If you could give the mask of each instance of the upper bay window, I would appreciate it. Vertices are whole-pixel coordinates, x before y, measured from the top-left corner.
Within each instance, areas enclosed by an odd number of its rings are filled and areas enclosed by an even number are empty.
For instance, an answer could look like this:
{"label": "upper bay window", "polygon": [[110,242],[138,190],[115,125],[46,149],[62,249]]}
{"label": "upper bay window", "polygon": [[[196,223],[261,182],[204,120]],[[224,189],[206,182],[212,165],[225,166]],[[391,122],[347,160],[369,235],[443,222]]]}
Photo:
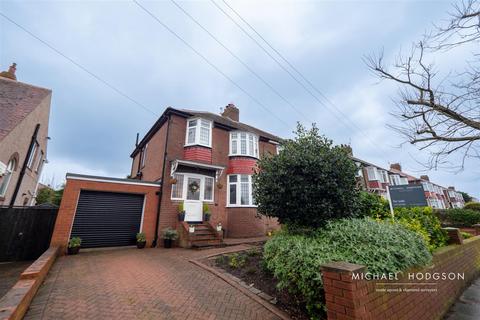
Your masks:
{"label": "upper bay window", "polygon": [[212,123],[211,121],[199,118],[189,119],[187,122],[186,141],[185,146],[193,145],[200,145],[208,147],[211,147],[212,135]]}
{"label": "upper bay window", "polygon": [[369,182],[370,181],[380,181],[381,179],[380,175],[377,168],[372,166],[368,167],[367,168],[367,173]]}
{"label": "upper bay window", "polygon": [[230,156],[248,156],[258,158],[259,153],[258,148],[258,136],[254,134],[245,132],[230,132]]}

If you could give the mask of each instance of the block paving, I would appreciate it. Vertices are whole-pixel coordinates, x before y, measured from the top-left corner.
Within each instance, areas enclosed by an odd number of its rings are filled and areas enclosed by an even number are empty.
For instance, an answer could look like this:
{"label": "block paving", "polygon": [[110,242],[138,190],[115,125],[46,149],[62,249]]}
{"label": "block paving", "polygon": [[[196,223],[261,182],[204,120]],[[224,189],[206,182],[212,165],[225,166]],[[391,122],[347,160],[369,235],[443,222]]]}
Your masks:
{"label": "block paving", "polygon": [[221,279],[191,263],[187,260],[230,250],[237,250],[243,246],[234,246],[227,249],[223,248],[199,251],[178,248],[172,249],[149,249],[139,250],[135,248],[84,252],[76,256],[65,256],[58,259],[46,279],[33,301],[24,319],[277,319],[279,318],[264,307]]}

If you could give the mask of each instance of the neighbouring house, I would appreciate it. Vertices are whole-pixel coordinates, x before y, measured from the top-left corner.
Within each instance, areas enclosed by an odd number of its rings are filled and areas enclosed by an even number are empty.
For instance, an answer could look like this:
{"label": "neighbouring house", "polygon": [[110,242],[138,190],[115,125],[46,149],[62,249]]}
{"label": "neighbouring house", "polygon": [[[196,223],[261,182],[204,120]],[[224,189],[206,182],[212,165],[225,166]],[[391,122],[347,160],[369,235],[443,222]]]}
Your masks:
{"label": "neighbouring house", "polygon": [[364,190],[377,194],[387,199],[387,186],[397,185],[420,184],[423,186],[425,197],[429,206],[436,209],[457,208],[462,208],[464,205],[464,199],[460,192],[455,191],[455,187],[445,187],[431,182],[427,175],[422,175],[418,178],[403,172],[400,163],[395,163],[390,165],[390,169],[386,169],[360,159],[353,157],[359,168],[357,175],[357,179]]}
{"label": "neighbouring house", "polygon": [[0,73],[0,205],[22,206],[35,204],[35,198],[43,165],[46,160],[50,106],[52,91],[47,89],[16,81],[16,64],[14,63],[8,70]]}

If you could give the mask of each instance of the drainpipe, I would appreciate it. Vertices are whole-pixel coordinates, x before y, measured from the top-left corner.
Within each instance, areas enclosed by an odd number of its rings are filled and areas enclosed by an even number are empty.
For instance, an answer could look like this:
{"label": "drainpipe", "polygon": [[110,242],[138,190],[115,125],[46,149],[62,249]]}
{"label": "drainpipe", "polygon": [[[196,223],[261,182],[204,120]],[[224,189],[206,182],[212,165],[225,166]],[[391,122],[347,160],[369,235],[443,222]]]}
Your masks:
{"label": "drainpipe", "polygon": [[30,144],[25,158],[22,167],[20,174],[11,199],[9,206],[11,208],[13,207],[20,188],[23,178],[25,174],[29,158],[30,158],[32,152],[37,139],[38,132],[41,124],[37,124],[34,131],[33,135],[32,135]]}
{"label": "drainpipe", "polygon": [[160,216],[161,206],[162,197],[164,181],[166,164],[167,160],[167,155],[169,136],[169,130],[171,119],[171,115],[168,115],[167,124],[167,128],[165,144],[165,148],[163,162],[161,181],[160,190],[156,193],[158,196],[157,217],[156,216],[155,232],[154,239],[152,243],[152,247],[156,247],[157,246]]}

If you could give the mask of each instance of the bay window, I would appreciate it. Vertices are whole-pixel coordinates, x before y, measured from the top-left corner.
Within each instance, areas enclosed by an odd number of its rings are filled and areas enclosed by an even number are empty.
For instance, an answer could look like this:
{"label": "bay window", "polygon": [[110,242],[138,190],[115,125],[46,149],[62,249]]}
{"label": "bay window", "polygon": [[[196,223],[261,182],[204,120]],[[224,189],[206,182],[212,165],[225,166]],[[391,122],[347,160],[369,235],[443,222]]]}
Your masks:
{"label": "bay window", "polygon": [[182,173],[174,173],[174,179],[176,179],[176,183],[172,184],[171,197],[172,200],[189,200],[210,201],[214,201],[214,178],[209,176],[205,176],[196,174]]}
{"label": "bay window", "polygon": [[369,182],[370,181],[378,181],[380,180],[380,176],[376,167],[375,167],[369,166],[371,167],[367,167],[367,173]]}
{"label": "bay window", "polygon": [[254,134],[245,132],[230,132],[230,156],[236,156],[234,155],[245,156],[249,156],[253,157],[258,158],[258,136]]}
{"label": "bay window", "polygon": [[252,175],[228,175],[227,206],[233,207],[240,206],[255,206],[255,200],[253,196],[252,189]]}
{"label": "bay window", "polygon": [[188,119],[187,124],[186,141],[185,145],[200,145],[208,147],[211,147],[212,133],[212,122],[204,119],[197,118],[195,119]]}

